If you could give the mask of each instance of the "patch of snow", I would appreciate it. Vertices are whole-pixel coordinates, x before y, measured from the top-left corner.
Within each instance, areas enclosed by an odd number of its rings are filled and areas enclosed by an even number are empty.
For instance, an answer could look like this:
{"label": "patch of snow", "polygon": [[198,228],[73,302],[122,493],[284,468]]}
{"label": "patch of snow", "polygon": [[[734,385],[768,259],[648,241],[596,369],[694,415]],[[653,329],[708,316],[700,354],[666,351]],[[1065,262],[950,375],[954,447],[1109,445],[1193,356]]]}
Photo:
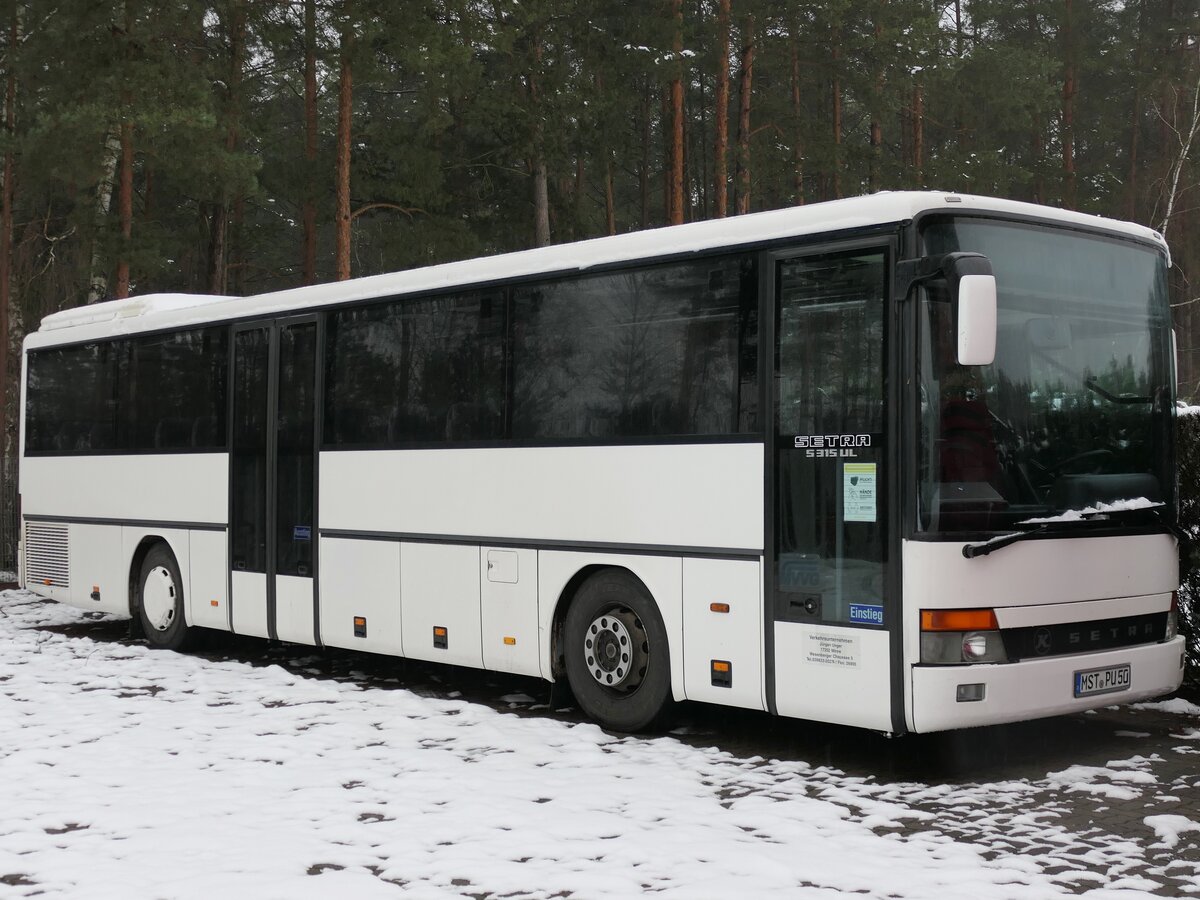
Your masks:
{"label": "patch of snow", "polygon": [[1166,700],[1132,704],[1132,708],[1137,709],[1155,710],[1161,712],[1183,715],[1200,716],[1200,706],[1178,697]]}
{"label": "patch of snow", "polygon": [[1160,845],[1169,848],[1175,847],[1184,833],[1195,831],[1200,831],[1200,824],[1182,815],[1169,814],[1144,817],[1144,823],[1153,830],[1160,840]]}

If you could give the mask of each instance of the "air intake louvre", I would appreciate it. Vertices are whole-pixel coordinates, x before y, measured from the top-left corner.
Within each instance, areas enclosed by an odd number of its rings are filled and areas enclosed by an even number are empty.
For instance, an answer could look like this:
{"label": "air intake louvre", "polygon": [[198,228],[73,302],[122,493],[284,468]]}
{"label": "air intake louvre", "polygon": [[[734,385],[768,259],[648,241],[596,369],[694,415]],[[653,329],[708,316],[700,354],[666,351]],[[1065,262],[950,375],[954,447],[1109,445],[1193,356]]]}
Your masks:
{"label": "air intake louvre", "polygon": [[64,525],[27,522],[24,539],[26,584],[50,584],[56,587],[69,587],[70,582],[69,575],[70,569],[69,558],[68,527]]}

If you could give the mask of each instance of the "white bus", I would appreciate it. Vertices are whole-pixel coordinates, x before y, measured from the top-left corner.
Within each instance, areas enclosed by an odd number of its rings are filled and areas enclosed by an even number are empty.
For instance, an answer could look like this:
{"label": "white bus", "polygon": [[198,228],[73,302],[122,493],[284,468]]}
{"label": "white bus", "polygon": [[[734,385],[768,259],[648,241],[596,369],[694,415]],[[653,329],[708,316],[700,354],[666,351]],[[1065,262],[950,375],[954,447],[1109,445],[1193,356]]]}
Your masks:
{"label": "white bus", "polygon": [[614,731],[651,729],[673,701],[696,700],[896,733],[924,732],[1067,713],[1172,692],[1183,678],[1183,640],[1177,635],[1173,355],[1163,238],[1140,226],[1015,202],[931,193],[892,193],[664,229],[245,298],[155,295],[51,314],[25,342],[22,435],[23,585],[45,597],[135,619],[151,646],[179,649],[201,628],[567,680],[584,712]]}

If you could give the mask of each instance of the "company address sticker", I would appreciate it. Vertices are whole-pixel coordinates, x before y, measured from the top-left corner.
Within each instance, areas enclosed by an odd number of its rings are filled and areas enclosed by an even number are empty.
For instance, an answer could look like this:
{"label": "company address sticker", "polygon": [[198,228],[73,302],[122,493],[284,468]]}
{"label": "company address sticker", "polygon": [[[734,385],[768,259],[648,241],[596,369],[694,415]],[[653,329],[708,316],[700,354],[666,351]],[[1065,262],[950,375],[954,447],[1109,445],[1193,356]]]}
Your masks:
{"label": "company address sticker", "polygon": [[803,658],[805,663],[840,668],[855,668],[859,667],[860,653],[859,638],[857,634],[850,634],[841,631],[805,630],[803,641]]}

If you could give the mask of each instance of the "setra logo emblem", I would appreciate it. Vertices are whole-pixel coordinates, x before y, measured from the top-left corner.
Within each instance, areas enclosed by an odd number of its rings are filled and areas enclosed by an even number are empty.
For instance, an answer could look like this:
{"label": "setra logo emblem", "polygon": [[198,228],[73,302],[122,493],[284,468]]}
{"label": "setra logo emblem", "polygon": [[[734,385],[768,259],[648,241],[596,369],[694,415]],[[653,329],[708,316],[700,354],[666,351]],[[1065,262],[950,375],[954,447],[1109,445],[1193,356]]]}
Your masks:
{"label": "setra logo emblem", "polygon": [[1051,650],[1051,635],[1048,629],[1044,628],[1040,628],[1035,634],[1035,652],[1039,655],[1045,655]]}

